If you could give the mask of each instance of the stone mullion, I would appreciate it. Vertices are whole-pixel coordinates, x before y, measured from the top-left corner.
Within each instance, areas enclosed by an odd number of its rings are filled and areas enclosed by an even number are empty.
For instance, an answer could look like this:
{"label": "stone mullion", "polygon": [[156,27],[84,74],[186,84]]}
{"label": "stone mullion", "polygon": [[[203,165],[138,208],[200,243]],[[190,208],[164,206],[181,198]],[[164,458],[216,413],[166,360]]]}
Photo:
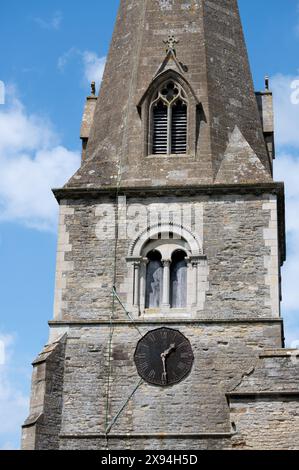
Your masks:
{"label": "stone mullion", "polygon": [[134,262],[133,266],[134,272],[134,286],[133,293],[134,291],[133,298],[133,303],[134,307],[139,307],[140,303],[140,262]]}
{"label": "stone mullion", "polygon": [[169,156],[172,152],[172,106],[168,105],[168,113],[167,132],[167,153]]}
{"label": "stone mullion", "polygon": [[169,260],[164,260],[162,261],[163,265],[163,286],[162,303],[162,307],[166,308],[170,308],[170,267],[171,261]]}
{"label": "stone mullion", "polygon": [[140,302],[139,306],[140,310],[139,313],[141,313],[145,311],[145,307],[146,289],[146,277],[148,260],[149,259],[145,258],[141,261],[140,272],[139,271],[140,278],[140,284],[139,288],[140,290],[139,294],[140,298]]}

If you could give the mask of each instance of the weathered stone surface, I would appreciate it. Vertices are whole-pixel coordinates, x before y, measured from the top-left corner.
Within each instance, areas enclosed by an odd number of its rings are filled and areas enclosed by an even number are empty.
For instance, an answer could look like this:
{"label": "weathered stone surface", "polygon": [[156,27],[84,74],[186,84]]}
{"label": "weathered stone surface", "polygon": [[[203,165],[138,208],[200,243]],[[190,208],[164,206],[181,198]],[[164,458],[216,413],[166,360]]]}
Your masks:
{"label": "weathered stone surface", "polygon": [[265,168],[244,137],[237,126],[236,126],[229,139],[229,142],[219,169],[216,179],[216,183],[228,183],[230,184],[259,182],[271,181],[271,176],[266,172]]}
{"label": "weathered stone surface", "polygon": [[46,450],[57,449],[59,446],[59,436],[61,424],[61,415],[62,411],[64,367],[66,336],[61,334],[58,339],[46,346],[42,352],[34,362],[30,408],[30,414],[23,427],[22,440],[22,448],[25,450]]}
{"label": "weathered stone surface", "polygon": [[236,425],[237,433],[232,440],[233,448],[247,450],[253,449],[274,450],[298,450],[299,446],[298,436],[299,426],[299,414],[298,405],[299,395],[293,397],[281,396],[279,397],[273,396],[257,398],[245,398],[231,401],[231,418]]}
{"label": "weathered stone surface", "polygon": [[[63,189],[55,191],[60,207],[54,315],[50,330],[49,344],[34,363],[30,415],[23,429],[23,449],[241,449],[299,449],[298,356],[284,349],[283,326],[280,314],[280,269],[285,258],[284,185],[272,181],[272,138],[270,93],[258,96],[259,110],[254,93],[236,0],[170,0],[122,0],[102,87],[93,118],[94,98],[85,111],[82,130],[83,148],[83,166]],[[141,383],[134,362],[134,352],[141,336],[162,325],[179,330],[191,341],[195,362],[188,377],[176,386],[163,388]],[[189,103],[187,156],[154,156],[147,155],[148,93],[154,93],[156,85],[169,77],[186,86]],[[174,250],[183,250],[187,268],[186,308],[172,308],[169,301],[153,310],[145,308],[146,265],[149,249],[163,252],[163,289],[169,285],[169,271]],[[165,53],[163,42],[171,30],[180,41],[175,51]]]}
{"label": "weathered stone surface", "polygon": [[[271,290],[271,282],[279,286],[279,272],[277,222],[270,233],[271,210],[277,213],[276,199],[269,195],[258,196],[250,195],[239,196],[229,195],[225,196],[195,196],[191,199],[170,196],[162,200],[154,197],[142,200],[148,214],[158,209],[162,212],[172,207],[174,217],[184,213],[191,214],[191,228],[201,241],[203,249],[203,254],[207,256],[208,282],[202,308],[194,312],[195,318],[277,318],[279,314],[278,303],[278,292]],[[101,215],[108,209],[113,216],[116,209],[114,203],[106,199],[97,202],[92,200],[79,200],[73,203],[68,202],[68,213],[64,214],[66,202],[62,204],[63,223],[60,229],[59,247],[57,267],[57,283],[62,280],[61,288],[56,287],[55,320],[108,320],[111,312],[115,254],[114,225],[108,226],[104,239],[98,239],[98,227],[101,222]],[[132,263],[127,261],[131,244],[144,227],[137,225],[135,230],[128,230],[128,239],[118,240],[116,257],[117,289],[122,301],[130,308],[130,286],[132,282]],[[127,212],[129,225],[132,229],[130,214],[134,212],[141,199],[133,198],[128,200]],[[116,314],[121,319],[124,311],[118,306]],[[67,233],[66,244],[62,245],[61,239],[65,238]]]}
{"label": "weathered stone surface", "polygon": [[[231,432],[230,418],[225,393],[235,387],[242,379],[243,374],[251,371],[257,362],[261,348],[275,344],[278,348],[281,344],[280,323],[266,323],[224,325],[195,323],[190,325],[176,324],[170,326],[175,329],[179,329],[191,342],[195,358],[193,369],[188,378],[179,385],[165,389],[144,384],[139,388],[111,431],[112,434],[143,433],[185,433],[190,434]],[[82,327],[73,326],[69,331],[66,354],[64,381],[64,395],[68,398],[64,405],[61,433],[67,435],[104,433],[106,422],[105,396],[107,392],[109,359],[109,326]],[[140,338],[138,331],[132,326],[126,325],[122,327],[116,325],[114,329],[111,357],[111,368],[108,416],[110,422],[124,403],[140,379],[137,373],[133,358],[137,342]],[[158,326],[146,325],[138,325],[142,335]]]}
{"label": "weathered stone surface", "polygon": [[[237,125],[265,169],[265,174],[271,177],[269,156],[266,149],[261,121],[254,91],[240,19],[236,0],[222,0],[220,7],[219,1],[207,0],[173,0],[165,4],[156,0],[122,0],[120,8],[87,148],[87,161],[66,186],[71,187],[96,187],[116,184],[120,177],[122,186],[142,186],[173,185],[181,181],[184,173],[184,185],[213,183],[217,174],[232,132]],[[179,41],[176,46],[177,60],[184,66],[180,75],[191,87],[201,110],[192,107],[192,114],[197,114],[197,124],[190,114],[189,132],[194,136],[192,144],[185,158],[146,156],[144,150],[148,137],[146,127],[148,111],[137,110],[137,105],[155,77],[165,57],[165,47],[163,43],[172,31]]]}
{"label": "weathered stone surface", "polygon": [[86,158],[86,150],[88,141],[90,134],[91,129],[93,122],[95,110],[96,109],[97,97],[93,95],[89,96],[88,95],[86,102],[83,115],[81,128],[80,133],[80,137],[82,141],[82,163]]}

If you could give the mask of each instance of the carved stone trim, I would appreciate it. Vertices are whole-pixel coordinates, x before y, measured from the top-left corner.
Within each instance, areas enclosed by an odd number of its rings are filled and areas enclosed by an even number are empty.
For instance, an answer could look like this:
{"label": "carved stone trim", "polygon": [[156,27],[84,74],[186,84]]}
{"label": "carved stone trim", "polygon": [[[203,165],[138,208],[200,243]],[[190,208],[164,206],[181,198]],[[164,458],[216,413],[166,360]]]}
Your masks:
{"label": "carved stone trim", "polygon": [[173,224],[157,224],[146,229],[137,236],[130,246],[128,257],[130,259],[131,257],[135,258],[141,256],[142,249],[147,241],[153,238],[160,233],[173,233],[181,236],[189,245],[191,252],[192,256],[203,256],[202,242],[196,234],[189,229],[178,224]]}

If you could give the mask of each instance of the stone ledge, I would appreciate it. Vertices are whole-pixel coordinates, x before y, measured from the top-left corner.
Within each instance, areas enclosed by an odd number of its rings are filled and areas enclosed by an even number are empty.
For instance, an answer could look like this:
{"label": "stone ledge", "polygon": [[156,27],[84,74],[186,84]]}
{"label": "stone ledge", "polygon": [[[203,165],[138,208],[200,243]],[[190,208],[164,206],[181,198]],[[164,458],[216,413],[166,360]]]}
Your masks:
{"label": "stone ledge", "polygon": [[242,194],[246,195],[251,193],[256,194],[271,193],[284,196],[284,182],[271,182],[268,183],[219,184],[172,186],[162,186],[158,187],[152,186],[138,186],[134,187],[130,186],[122,186],[120,189],[115,186],[104,186],[97,188],[77,188],[73,187],[65,188],[54,188],[53,192],[58,202],[62,199],[76,199],[88,196],[91,198],[97,198],[103,195],[109,195],[113,197],[117,195],[139,196],[166,195],[183,195],[202,194],[206,195],[219,194]]}
{"label": "stone ledge", "polygon": [[58,437],[61,439],[119,439],[171,439],[210,439],[229,438],[233,437],[236,433],[170,433],[115,433],[107,435],[103,433],[96,433],[92,434],[62,434]]}
{"label": "stone ledge", "polygon": [[64,333],[58,337],[55,341],[49,344],[45,345],[42,351],[38,356],[32,363],[33,366],[36,366],[46,362],[49,357],[56,349],[59,345],[61,340],[63,340],[65,333]]}
{"label": "stone ledge", "polygon": [[25,429],[33,426],[39,423],[41,423],[44,417],[44,414],[42,413],[38,413],[40,414],[31,415],[28,417],[22,426],[23,429]]}
{"label": "stone ledge", "polygon": [[230,392],[226,393],[227,398],[230,399],[259,399],[268,398],[277,399],[285,397],[286,398],[292,398],[297,399],[299,396],[299,390],[297,391],[285,391],[281,390],[283,391],[276,391],[254,392]]}
{"label": "stone ledge", "polygon": [[145,326],[152,325],[163,325],[167,324],[180,325],[221,324],[246,324],[273,323],[282,324],[283,320],[280,318],[264,318],[256,319],[258,318],[250,319],[209,319],[211,318],[203,319],[178,319],[169,320],[165,319],[160,319],[154,320],[150,319],[146,320],[139,320],[137,319],[133,321],[127,320],[115,320],[111,322],[110,320],[87,320],[49,321],[48,323],[50,327],[61,326],[111,326],[111,324],[115,326],[128,326],[141,325]]}
{"label": "stone ledge", "polygon": [[289,357],[297,355],[299,356],[299,349],[275,349],[271,350],[265,350],[261,353],[259,357],[261,358],[265,358],[284,357],[289,358]]}

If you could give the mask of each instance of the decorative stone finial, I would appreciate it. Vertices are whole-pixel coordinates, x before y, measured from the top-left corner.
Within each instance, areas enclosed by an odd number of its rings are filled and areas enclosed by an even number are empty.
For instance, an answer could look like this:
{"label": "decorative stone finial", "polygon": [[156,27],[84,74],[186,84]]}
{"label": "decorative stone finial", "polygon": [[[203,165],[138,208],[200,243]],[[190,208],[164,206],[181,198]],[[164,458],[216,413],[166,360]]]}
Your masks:
{"label": "decorative stone finial", "polygon": [[96,84],[94,80],[92,83],[91,81],[91,95],[94,96],[96,95]]}
{"label": "decorative stone finial", "polygon": [[172,51],[175,52],[175,45],[179,43],[179,40],[176,39],[173,34],[171,34],[167,37],[169,38],[165,41],[163,41],[167,46],[167,48],[166,52]]}
{"label": "decorative stone finial", "polygon": [[268,76],[265,76],[265,88],[268,92],[270,88],[270,80]]}

